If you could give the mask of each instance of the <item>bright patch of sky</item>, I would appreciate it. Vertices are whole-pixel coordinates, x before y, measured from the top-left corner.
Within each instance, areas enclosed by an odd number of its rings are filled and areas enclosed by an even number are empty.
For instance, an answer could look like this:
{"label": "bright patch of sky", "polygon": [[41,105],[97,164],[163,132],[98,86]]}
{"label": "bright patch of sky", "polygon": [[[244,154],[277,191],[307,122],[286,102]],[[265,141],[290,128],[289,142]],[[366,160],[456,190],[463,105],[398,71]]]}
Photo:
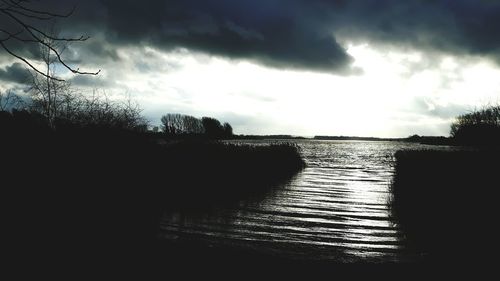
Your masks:
{"label": "bright patch of sky", "polygon": [[[119,75],[114,75],[116,90],[129,93],[143,106],[145,115],[156,125],[162,114],[175,112],[199,116],[211,116],[232,123],[236,134],[287,134],[311,136],[316,135],[346,135],[392,137],[403,137],[411,134],[434,135],[447,135],[453,117],[478,107],[500,101],[500,71],[495,65],[484,59],[459,58],[446,55],[434,55],[428,58],[424,52],[392,50],[384,53],[371,45],[350,45],[347,52],[356,59],[354,65],[363,71],[358,75],[344,76],[314,72],[296,71],[263,67],[250,61],[233,60],[196,53],[182,49],[165,54],[152,49],[138,50],[121,50],[121,57],[130,59],[120,68]],[[139,64],[133,59],[145,55]]]}

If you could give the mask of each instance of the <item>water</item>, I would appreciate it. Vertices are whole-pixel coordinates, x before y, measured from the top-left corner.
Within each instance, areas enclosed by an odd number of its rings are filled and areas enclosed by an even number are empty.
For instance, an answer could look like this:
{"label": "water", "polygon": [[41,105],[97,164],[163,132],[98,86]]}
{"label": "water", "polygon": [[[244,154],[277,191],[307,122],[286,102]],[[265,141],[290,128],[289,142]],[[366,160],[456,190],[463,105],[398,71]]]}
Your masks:
{"label": "water", "polygon": [[[390,184],[394,170],[394,152],[403,149],[451,149],[447,147],[431,146],[399,142],[349,141],[308,141],[296,141],[307,164],[307,168],[293,178],[289,183],[274,190],[259,200],[248,200],[231,207],[225,207],[201,213],[165,213],[161,223],[161,234],[164,239],[202,242],[212,246],[227,246],[279,256],[283,256],[309,260],[313,259],[346,262],[368,261],[373,262],[400,262],[416,260],[416,255],[405,250],[403,237],[389,207],[390,193]],[[257,145],[267,143],[264,141],[249,142]]]}

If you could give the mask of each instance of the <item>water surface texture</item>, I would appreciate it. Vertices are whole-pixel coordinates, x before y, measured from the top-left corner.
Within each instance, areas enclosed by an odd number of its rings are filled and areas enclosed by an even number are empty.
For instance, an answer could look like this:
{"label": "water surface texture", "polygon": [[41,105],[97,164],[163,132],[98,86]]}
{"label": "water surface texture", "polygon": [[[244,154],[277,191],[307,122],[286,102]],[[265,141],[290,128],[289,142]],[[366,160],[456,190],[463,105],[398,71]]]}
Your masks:
{"label": "water surface texture", "polygon": [[[390,184],[394,170],[394,153],[401,149],[450,149],[446,147],[430,146],[399,142],[365,141],[309,141],[296,141],[307,164],[306,168],[288,183],[272,190],[262,198],[244,201],[232,207],[225,207],[199,213],[168,212],[164,215],[161,224],[161,233],[164,239],[188,241],[194,241],[214,246],[229,246],[273,255],[303,259],[331,260],[338,262],[356,262],[360,261],[381,262],[401,262],[414,260],[416,256],[404,249],[404,238],[391,214],[389,206],[390,195]],[[267,143],[263,141],[249,142],[258,145]]]}

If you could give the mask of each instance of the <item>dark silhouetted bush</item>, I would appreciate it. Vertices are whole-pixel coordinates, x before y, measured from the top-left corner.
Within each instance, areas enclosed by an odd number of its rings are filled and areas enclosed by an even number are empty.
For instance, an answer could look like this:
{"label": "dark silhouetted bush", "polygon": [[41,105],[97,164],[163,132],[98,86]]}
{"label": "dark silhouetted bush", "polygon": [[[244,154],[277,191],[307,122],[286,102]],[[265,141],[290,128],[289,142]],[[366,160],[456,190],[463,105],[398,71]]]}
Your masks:
{"label": "dark silhouetted bush", "polygon": [[500,145],[500,106],[492,106],[466,114],[458,116],[452,125],[450,134],[456,143],[468,145]]}

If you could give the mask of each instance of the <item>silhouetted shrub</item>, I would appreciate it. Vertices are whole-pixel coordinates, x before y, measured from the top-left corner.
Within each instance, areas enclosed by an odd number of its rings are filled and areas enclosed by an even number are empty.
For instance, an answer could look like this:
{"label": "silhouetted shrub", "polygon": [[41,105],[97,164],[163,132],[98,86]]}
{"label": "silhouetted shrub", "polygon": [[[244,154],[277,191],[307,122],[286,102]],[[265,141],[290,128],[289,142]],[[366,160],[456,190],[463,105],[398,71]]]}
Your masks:
{"label": "silhouetted shrub", "polygon": [[89,97],[81,95],[72,95],[70,99],[66,100],[60,107],[54,122],[56,127],[61,126],[99,127],[131,130],[138,131],[147,131],[147,122],[141,115],[141,110],[137,104],[129,100],[125,102],[111,102],[105,95],[101,96],[95,95]]}
{"label": "silhouetted shrub", "polygon": [[458,116],[451,126],[450,136],[459,144],[474,145],[500,145],[500,106],[492,106],[466,114]]}

